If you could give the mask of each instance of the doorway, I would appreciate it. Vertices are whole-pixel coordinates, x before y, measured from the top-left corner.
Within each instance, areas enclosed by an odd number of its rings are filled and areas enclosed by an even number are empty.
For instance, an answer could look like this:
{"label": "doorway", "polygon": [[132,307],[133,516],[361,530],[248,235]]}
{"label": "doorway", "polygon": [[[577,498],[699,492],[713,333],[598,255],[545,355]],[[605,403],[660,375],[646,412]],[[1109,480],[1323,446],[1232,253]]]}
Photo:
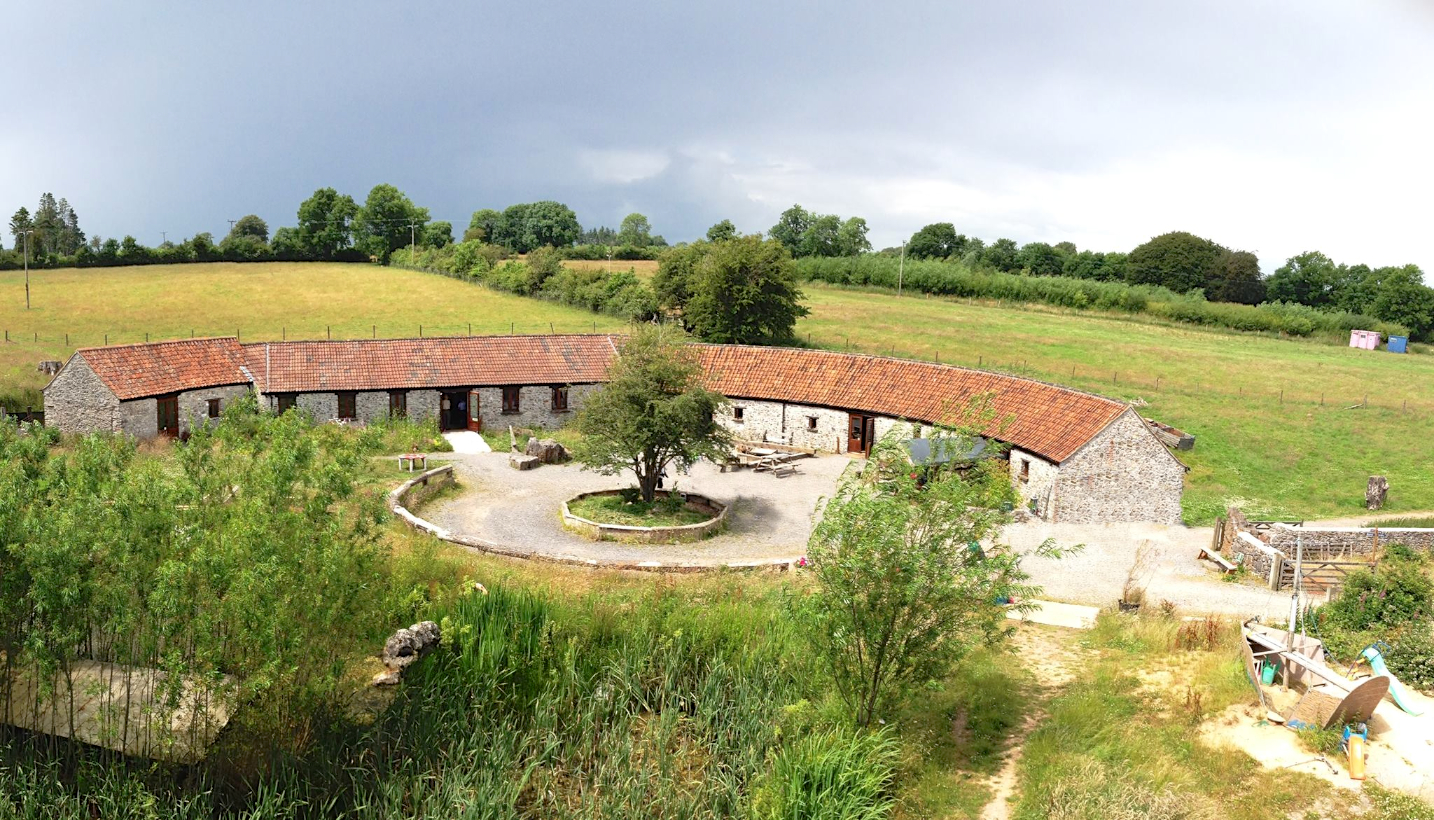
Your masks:
{"label": "doorway", "polygon": [[440,425],[443,431],[468,429],[468,403],[469,391],[443,391],[440,403]]}
{"label": "doorway", "polygon": [[849,436],[847,452],[869,454],[874,440],[874,428],[875,416],[855,413],[849,413]]}
{"label": "doorway", "polygon": [[480,411],[480,396],[478,390],[475,389],[468,392],[466,406],[467,408],[466,429],[476,432],[482,432],[482,421]]}
{"label": "doorway", "polygon": [[157,431],[160,436],[177,437],[179,433],[179,420],[178,399],[177,395],[157,397],[156,401],[157,419]]}

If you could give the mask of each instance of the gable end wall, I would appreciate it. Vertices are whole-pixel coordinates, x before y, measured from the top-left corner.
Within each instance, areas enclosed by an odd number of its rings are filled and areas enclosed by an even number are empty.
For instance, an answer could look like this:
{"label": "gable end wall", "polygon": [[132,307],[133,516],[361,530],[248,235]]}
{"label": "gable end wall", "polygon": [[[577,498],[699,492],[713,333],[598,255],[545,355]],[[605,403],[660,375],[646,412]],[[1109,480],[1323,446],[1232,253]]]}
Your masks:
{"label": "gable end wall", "polygon": [[1132,409],[1125,412],[1059,467],[1050,510],[1041,512],[1046,519],[1068,523],[1104,523],[1146,521],[1164,524],[1180,524],[1184,468],[1154,436]]}
{"label": "gable end wall", "polygon": [[120,429],[120,403],[117,397],[109,390],[82,356],[75,354],[44,390],[44,408],[46,424],[67,433],[113,432]]}

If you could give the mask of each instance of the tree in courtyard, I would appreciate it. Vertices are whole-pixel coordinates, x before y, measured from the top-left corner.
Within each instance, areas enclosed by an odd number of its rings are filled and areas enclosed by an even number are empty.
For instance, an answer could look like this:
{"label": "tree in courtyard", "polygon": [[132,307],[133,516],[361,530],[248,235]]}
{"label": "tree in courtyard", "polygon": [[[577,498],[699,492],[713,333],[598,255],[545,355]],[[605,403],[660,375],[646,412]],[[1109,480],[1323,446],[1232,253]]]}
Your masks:
{"label": "tree in courtyard", "polygon": [[330,258],[339,251],[350,247],[353,240],[353,222],[358,212],[358,206],[351,196],[340,194],[331,187],[317,190],[298,207],[298,223],[299,243],[307,254],[319,258]]}
{"label": "tree in courtyard", "polygon": [[[1012,516],[1002,510],[1015,500],[1005,460],[988,458],[973,465],[955,457],[947,466],[925,467],[918,476],[907,460],[905,447],[891,435],[876,444],[865,471],[843,480],[811,538],[807,552],[818,589],[806,602],[806,612],[814,621],[811,634],[818,643],[835,679],[837,691],[853,712],[856,725],[864,727],[918,689],[942,681],[973,648],[1001,641],[1009,632],[1001,599],[1025,599],[1036,594],[1012,549],[999,545],[981,551],[979,541],[996,535]],[[949,430],[932,437],[933,452],[968,453],[975,435],[969,430]],[[1049,540],[1036,553],[1056,558],[1061,553]]]}
{"label": "tree in courtyard", "polygon": [[715,224],[707,231],[706,236],[707,240],[713,242],[719,242],[735,238],[738,234],[734,225],[729,219],[725,219]]}
{"label": "tree in courtyard", "polygon": [[632,469],[643,501],[651,503],[654,498],[660,475],[670,466],[683,470],[702,458],[716,459],[725,455],[731,447],[731,434],[715,420],[727,399],[703,387],[703,371],[686,336],[671,326],[650,325],[642,327],[626,341],[607,373],[607,382],[585,400],[574,424],[582,437],[574,447],[574,455],[586,468],[608,476]]}
{"label": "tree in courtyard", "polygon": [[[796,320],[809,312],[802,304],[795,268],[790,255],[779,242],[748,236],[721,243],[697,243],[689,250],[674,252],[663,263],[667,268],[666,275],[653,285],[667,300],[678,294],[686,294],[686,302],[668,305],[680,313],[682,322],[693,335],[705,342],[748,344],[774,344],[792,339]],[[684,279],[679,267],[690,264]]]}

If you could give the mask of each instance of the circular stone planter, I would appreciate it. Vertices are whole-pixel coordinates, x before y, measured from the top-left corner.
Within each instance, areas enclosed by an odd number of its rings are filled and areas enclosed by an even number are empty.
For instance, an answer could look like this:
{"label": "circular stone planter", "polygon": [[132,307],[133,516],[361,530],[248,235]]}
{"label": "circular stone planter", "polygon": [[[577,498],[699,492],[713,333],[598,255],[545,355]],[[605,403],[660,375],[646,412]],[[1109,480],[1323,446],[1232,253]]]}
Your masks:
{"label": "circular stone planter", "polygon": [[[604,540],[646,543],[684,543],[702,540],[721,530],[726,524],[728,506],[698,493],[685,493],[685,508],[710,515],[709,520],[695,524],[666,527],[648,527],[602,523],[572,514],[567,501],[562,504],[561,515],[565,527],[594,540]],[[576,501],[592,497],[620,496],[621,490],[605,490],[580,494],[569,501]],[[667,491],[658,491],[660,495],[668,495]]]}

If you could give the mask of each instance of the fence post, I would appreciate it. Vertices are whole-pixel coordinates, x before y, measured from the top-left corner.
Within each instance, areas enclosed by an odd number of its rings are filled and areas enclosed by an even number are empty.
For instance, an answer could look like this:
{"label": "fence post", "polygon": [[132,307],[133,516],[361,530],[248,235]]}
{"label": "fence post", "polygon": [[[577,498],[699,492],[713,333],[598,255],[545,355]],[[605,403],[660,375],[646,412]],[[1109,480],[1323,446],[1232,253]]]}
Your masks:
{"label": "fence post", "polygon": [[555,331],[553,323],[550,320],[550,333],[555,335]]}
{"label": "fence post", "polygon": [[375,340],[376,338],[376,325],[372,325],[372,335]]}
{"label": "fence post", "polygon": [[149,334],[147,331],[145,334],[145,342],[148,343],[150,339],[149,338]]}
{"label": "fence post", "polygon": [[515,335],[515,322],[510,322],[510,335]]}
{"label": "fence post", "polygon": [[470,338],[472,335],[472,331],[471,322],[468,322],[467,325],[468,330],[467,334]]}
{"label": "fence post", "polygon": [[423,326],[420,324],[418,327],[418,334],[419,338],[423,338]]}
{"label": "fence post", "polygon": [[65,335],[65,345],[67,348],[70,346],[69,339],[69,335],[67,332]]}
{"label": "fence post", "polygon": [[332,338],[331,333],[331,325],[326,325],[326,340],[330,340],[330,342]]}

